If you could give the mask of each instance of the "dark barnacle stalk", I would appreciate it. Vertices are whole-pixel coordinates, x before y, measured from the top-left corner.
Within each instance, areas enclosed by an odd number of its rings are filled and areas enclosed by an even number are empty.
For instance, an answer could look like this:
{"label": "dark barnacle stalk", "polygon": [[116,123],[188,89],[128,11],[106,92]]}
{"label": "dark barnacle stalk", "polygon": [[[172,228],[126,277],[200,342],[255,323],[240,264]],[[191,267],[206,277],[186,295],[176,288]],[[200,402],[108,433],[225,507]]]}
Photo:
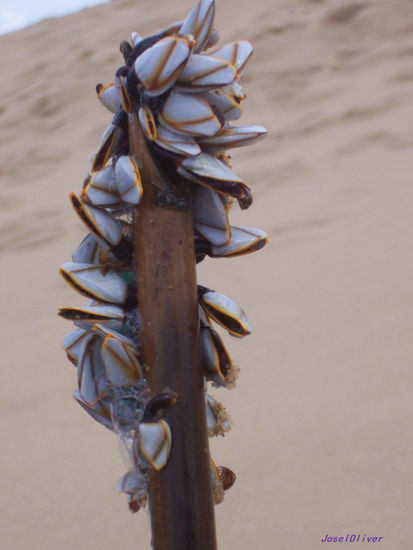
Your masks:
{"label": "dark barnacle stalk", "polygon": [[238,126],[231,124],[241,116],[240,102],[246,97],[239,83],[253,47],[243,39],[213,49],[219,37],[213,28],[215,0],[200,0],[185,19],[144,40],[135,33],[120,45],[125,63],[115,73],[115,81],[108,86],[96,85],[97,97],[114,115],[99,144],[80,194],[70,193],[71,204],[88,232],[68,262],[61,267],[60,273],[72,288],[90,300],[86,306],[60,308],[60,316],[74,322],[76,329],[65,336],[63,346],[71,362],[76,366],[77,388],[73,397],[97,421],[117,434],[130,458],[129,470],[121,477],[117,488],[126,494],[130,510],[135,513],[149,501],[153,550],[215,550],[216,544],[213,504],[219,504],[236,479],[230,468],[215,465],[209,454],[208,437],[224,435],[232,425],[225,407],[207,392],[208,382],[217,387],[234,388],[239,369],[230,356],[213,322],[238,339],[250,334],[251,328],[245,312],[233,299],[204,286],[197,286],[195,266],[206,257],[227,258],[254,253],[267,243],[267,235],[259,229],[229,223],[229,210],[235,198],[242,210],[252,205],[252,190],[231,169],[226,149],[248,145],[267,134],[262,126]]}
{"label": "dark barnacle stalk", "polygon": [[[189,184],[175,185],[172,195],[171,184],[159,172],[147,148],[144,137],[135,113],[130,113],[129,118],[130,151],[142,160],[143,198],[136,212],[134,222],[138,299],[142,322],[141,362],[147,367],[149,386],[153,394],[161,393],[167,387],[178,393],[178,404],[167,414],[173,437],[173,443],[168,463],[160,472],[152,471],[149,484],[149,503],[151,515],[153,548],[157,550],[215,550],[216,541],[206,423],[203,373],[200,366],[198,305]],[[166,189],[162,191],[152,183],[153,178],[163,181]],[[170,200],[159,200],[162,195],[171,193]]]}

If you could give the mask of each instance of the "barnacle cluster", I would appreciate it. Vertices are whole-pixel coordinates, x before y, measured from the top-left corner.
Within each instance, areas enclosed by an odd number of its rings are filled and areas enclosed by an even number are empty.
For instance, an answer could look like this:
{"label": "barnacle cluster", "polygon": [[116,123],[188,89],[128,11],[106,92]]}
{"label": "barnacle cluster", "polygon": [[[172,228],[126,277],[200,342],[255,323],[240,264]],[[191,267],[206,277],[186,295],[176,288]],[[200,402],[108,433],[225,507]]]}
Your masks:
{"label": "barnacle cluster", "polygon": [[[118,488],[127,494],[131,511],[137,511],[147,500],[147,474],[150,468],[160,470],[167,462],[172,443],[171,429],[161,413],[176,402],[177,396],[170,390],[151,397],[139,358],[141,323],[136,297],[136,282],[132,228],[132,212],[138,208],[143,194],[140,174],[141,160],[130,153],[128,135],[128,113],[136,112],[150,152],[156,163],[164,169],[172,183],[183,180],[191,183],[191,196],[195,254],[198,263],[206,257],[227,258],[250,253],[261,248],[267,241],[267,236],[262,230],[228,223],[228,213],[234,198],[243,210],[251,205],[251,188],[232,171],[225,151],[230,148],[244,146],[262,138],[267,132],[262,126],[236,126],[231,123],[241,116],[241,101],[246,97],[239,83],[253,49],[248,41],[241,40],[217,47],[218,35],[214,27],[215,0],[200,0],[185,19],[146,39],[133,32],[129,40],[120,44],[125,63],[116,72],[114,82],[107,86],[97,84],[97,97],[114,115],[90,161],[91,165],[80,194],[70,193],[71,206],[89,231],[72,256],[72,261],[63,265],[60,272],[70,286],[90,300],[86,306],[60,308],[59,315],[74,322],[76,329],[65,336],[63,346],[71,362],[76,366],[78,382],[74,397],[93,418],[118,434],[130,456],[130,469],[119,481]],[[213,321],[237,337],[243,337],[251,332],[245,312],[231,298],[199,285],[200,333],[201,362],[206,380],[217,386],[233,388],[238,370],[213,326]],[[222,435],[230,428],[231,422],[227,412],[215,398],[205,394],[209,435]],[[229,469],[215,466],[211,460],[215,502],[222,500],[223,490],[233,484],[235,476]]]}

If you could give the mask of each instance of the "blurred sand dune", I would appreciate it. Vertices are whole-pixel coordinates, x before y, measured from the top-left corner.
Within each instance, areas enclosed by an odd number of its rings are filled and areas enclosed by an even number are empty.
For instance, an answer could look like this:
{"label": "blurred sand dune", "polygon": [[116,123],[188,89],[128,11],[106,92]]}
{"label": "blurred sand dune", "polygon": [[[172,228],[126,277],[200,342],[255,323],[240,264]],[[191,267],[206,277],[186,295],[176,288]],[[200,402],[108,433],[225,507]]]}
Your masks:
{"label": "blurred sand dune", "polygon": [[[248,96],[242,123],[265,124],[270,134],[261,144],[232,153],[234,170],[253,186],[255,201],[250,211],[232,213],[232,222],[258,226],[270,233],[271,245],[259,253],[239,259],[205,261],[199,268],[200,282],[239,299],[252,322],[255,333],[245,341],[229,341],[229,349],[242,368],[237,391],[219,393],[236,425],[226,438],[211,442],[214,459],[236,470],[239,480],[216,511],[220,549],[317,550],[324,535],[364,534],[384,537],[380,549],[407,550],[411,547],[412,471],[411,403],[413,236],[412,148],[413,144],[413,5],[410,0],[352,2],[348,0],[220,0],[215,21],[223,43],[238,38],[250,39],[256,49],[243,83]],[[0,243],[2,303],[1,435],[0,547],[9,550],[150,548],[146,513],[130,516],[123,497],[113,487],[124,470],[114,436],[92,422],[71,399],[76,375],[59,346],[69,325],[56,317],[57,306],[84,303],[57,277],[58,266],[68,259],[84,233],[67,200],[67,192],[80,189],[88,167],[88,157],[111,119],[94,97],[96,82],[109,82],[121,61],[117,45],[135,29],[144,35],[185,16],[193,0],[176,2],[124,0],[44,22],[0,38],[0,125]]]}

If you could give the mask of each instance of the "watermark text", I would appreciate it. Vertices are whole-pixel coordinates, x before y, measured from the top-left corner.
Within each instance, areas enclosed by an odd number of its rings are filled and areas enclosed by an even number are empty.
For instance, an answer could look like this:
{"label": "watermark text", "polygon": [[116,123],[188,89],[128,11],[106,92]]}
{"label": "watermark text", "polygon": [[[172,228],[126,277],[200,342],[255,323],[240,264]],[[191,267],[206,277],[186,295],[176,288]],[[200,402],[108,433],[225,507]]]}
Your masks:
{"label": "watermark text", "polygon": [[384,537],[380,536],[371,536],[364,534],[356,534],[347,534],[343,536],[333,536],[326,534],[324,538],[320,539],[322,543],[380,543]]}

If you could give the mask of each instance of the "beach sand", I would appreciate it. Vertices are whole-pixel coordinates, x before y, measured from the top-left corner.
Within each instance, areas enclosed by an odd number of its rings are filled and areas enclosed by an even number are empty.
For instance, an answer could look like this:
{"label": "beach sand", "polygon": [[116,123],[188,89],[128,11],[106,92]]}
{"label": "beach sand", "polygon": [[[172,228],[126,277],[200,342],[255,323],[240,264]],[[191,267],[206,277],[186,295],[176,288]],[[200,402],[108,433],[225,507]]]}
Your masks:
{"label": "beach sand", "polygon": [[[223,44],[239,37],[250,40],[255,48],[243,85],[248,95],[240,123],[264,124],[270,133],[264,142],[232,153],[233,169],[253,187],[255,202],[249,211],[232,210],[231,222],[260,227],[269,233],[271,244],[256,254],[232,260],[207,260],[199,266],[199,282],[227,294],[241,303],[253,326],[253,334],[244,340],[227,339],[229,350],[242,369],[236,391],[216,391],[234,419],[234,429],[223,439],[211,441],[213,458],[237,472],[237,482],[216,510],[219,549],[314,550],[328,546],[321,538],[357,534],[382,537],[381,550],[408,550],[412,544],[412,412],[413,300],[412,157],[413,135],[413,6],[410,0],[307,0],[220,0],[215,21]],[[193,1],[120,1],[49,21],[0,37],[0,124],[1,385],[1,436],[0,547],[5,550],[147,549],[151,546],[148,514],[130,515],[124,496],[115,492],[115,483],[125,470],[114,435],[90,419],[72,399],[77,375],[60,346],[71,325],[56,316],[57,306],[83,304],[58,275],[58,267],[69,258],[85,232],[66,199],[70,190],[79,191],[88,168],[88,157],[112,117],[95,99],[96,82],[109,82],[121,61],[117,46],[135,30],[145,35],[187,15]]]}

